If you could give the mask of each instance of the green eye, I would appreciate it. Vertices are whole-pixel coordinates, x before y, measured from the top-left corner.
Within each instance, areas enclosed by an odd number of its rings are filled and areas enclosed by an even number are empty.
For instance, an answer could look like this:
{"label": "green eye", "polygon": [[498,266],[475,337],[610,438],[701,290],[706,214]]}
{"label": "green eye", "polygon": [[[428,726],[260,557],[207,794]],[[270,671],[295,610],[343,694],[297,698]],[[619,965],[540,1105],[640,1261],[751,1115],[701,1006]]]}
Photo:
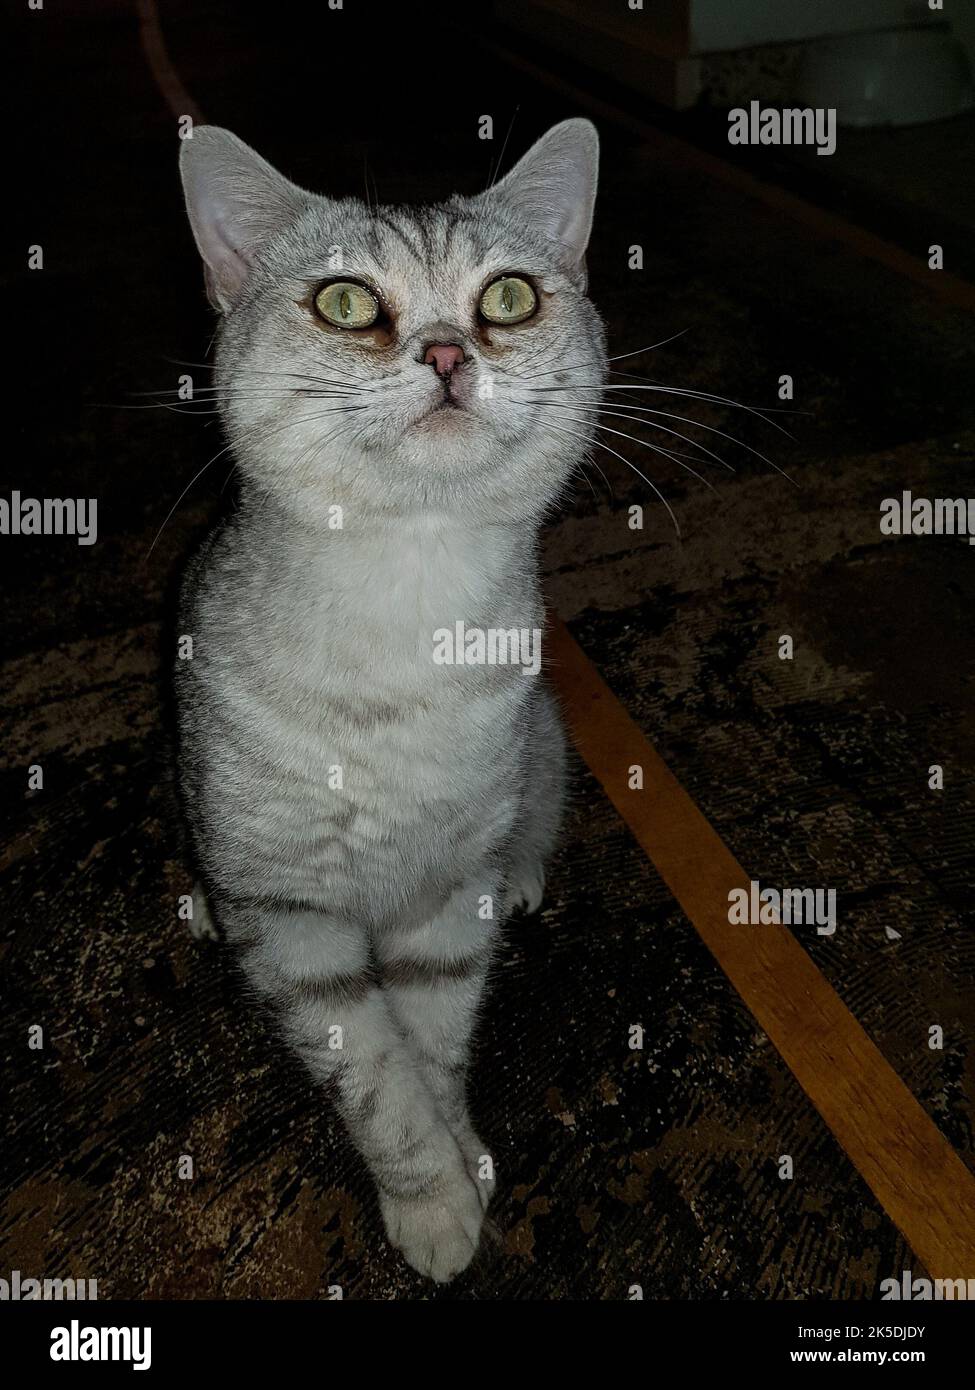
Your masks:
{"label": "green eye", "polygon": [[353,282],[336,281],[323,287],[315,296],[315,308],[326,321],[338,327],[360,329],[371,326],[379,316],[380,306],[376,298],[362,286]]}
{"label": "green eye", "polygon": [[488,286],[481,298],[479,305],[481,315],[490,322],[502,325],[519,323],[530,317],[537,309],[537,297],[531,285],[523,279],[515,277],[502,277]]}

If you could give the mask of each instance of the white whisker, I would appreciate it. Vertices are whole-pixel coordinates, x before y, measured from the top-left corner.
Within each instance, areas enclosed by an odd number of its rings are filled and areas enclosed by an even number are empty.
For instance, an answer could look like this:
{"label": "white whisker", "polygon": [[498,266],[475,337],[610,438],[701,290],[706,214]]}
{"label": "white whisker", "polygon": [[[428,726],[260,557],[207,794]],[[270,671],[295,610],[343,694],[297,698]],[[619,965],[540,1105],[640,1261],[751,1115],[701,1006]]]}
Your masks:
{"label": "white whisker", "polygon": [[[601,448],[612,454],[638,475],[651,489],[663,504],[673,523],[678,539],[682,539],[680,529],[676,516],[663,494],[655,484],[632,463],[616,450],[599,440],[594,439],[589,441],[590,446]],[[578,442],[578,438],[570,431],[561,428],[552,424],[548,421],[541,421],[542,427],[565,436]]]}

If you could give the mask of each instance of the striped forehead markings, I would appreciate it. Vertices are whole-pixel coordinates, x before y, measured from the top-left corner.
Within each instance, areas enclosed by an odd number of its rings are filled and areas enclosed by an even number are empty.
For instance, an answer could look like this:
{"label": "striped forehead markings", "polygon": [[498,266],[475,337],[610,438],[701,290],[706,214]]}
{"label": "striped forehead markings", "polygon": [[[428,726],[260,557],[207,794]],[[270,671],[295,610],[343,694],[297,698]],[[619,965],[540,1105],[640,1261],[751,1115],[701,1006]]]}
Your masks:
{"label": "striped forehead markings", "polygon": [[[378,210],[373,215],[373,220],[395,235],[415,258],[426,266],[449,258],[455,234],[462,222],[471,238],[472,249],[475,256],[481,255],[485,249],[471,233],[477,224],[467,216],[451,211],[439,216],[434,212],[420,211],[405,219],[407,226],[388,212]],[[414,234],[418,234],[422,241],[422,247],[418,245]]]}
{"label": "striped forehead markings", "polygon": [[396,235],[416,259],[422,262],[429,259],[416,245],[406,233],[401,226],[388,215],[377,211],[374,215],[374,220],[378,222]]}

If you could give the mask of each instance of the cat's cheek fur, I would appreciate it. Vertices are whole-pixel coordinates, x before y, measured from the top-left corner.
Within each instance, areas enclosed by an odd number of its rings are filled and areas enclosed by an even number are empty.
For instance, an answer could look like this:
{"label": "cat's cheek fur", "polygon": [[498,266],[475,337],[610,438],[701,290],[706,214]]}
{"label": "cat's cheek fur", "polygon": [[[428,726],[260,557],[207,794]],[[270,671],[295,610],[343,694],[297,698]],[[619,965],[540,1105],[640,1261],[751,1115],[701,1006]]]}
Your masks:
{"label": "cat's cheek fur", "polygon": [[[564,800],[565,744],[558,712],[541,676],[515,665],[438,664],[433,654],[438,629],[543,630],[544,614],[538,579],[538,525],[593,437],[586,408],[606,369],[601,325],[579,289],[595,173],[595,134],[585,122],[569,122],[551,132],[491,194],[416,212],[320,200],[296,190],[231,135],[201,128],[184,160],[192,221],[224,319],[219,346],[218,397],[241,477],[240,504],[200,551],[185,581],[180,631],[194,638],[193,658],[177,663],[182,790],[210,907],[195,913],[196,930],[212,935],[211,914],[238,955],[252,992],[271,1007],[282,1040],[329,1093],[375,1180],[389,1240],[418,1272],[442,1282],[460,1273],[474,1256],[495,1182],[493,1161],[469,1114],[465,1080],[471,1039],[508,912],[538,908]],[[340,334],[295,332],[296,268],[323,267],[337,238],[367,284],[383,280],[396,307],[397,354],[351,352]],[[493,256],[531,270],[555,292],[534,332],[514,335],[493,364],[473,325],[473,306]],[[465,347],[464,418],[410,425],[442,388],[423,359],[424,333]],[[580,389],[575,418],[557,413],[567,386]]]}

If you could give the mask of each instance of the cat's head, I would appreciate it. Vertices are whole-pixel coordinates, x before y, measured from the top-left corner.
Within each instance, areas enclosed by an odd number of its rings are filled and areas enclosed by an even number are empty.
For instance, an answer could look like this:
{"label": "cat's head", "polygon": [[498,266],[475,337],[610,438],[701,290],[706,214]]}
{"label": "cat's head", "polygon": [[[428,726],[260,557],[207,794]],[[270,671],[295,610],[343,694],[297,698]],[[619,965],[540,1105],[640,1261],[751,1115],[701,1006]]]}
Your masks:
{"label": "cat's head", "polygon": [[593,413],[578,401],[594,403],[607,368],[602,325],[586,294],[585,258],[596,188],[598,141],[593,125],[577,118],[553,127],[502,180],[478,196],[454,198],[433,207],[373,207],[354,199],[337,200],[301,191],[229,131],[200,125],[183,144],[181,166],[190,222],[205,266],[209,297],[221,315],[216,379],[223,418],[245,477],[312,524],[324,523],[334,505],[342,505],[347,529],[359,519],[419,513],[488,521],[538,517],[557,493],[591,441]]}

